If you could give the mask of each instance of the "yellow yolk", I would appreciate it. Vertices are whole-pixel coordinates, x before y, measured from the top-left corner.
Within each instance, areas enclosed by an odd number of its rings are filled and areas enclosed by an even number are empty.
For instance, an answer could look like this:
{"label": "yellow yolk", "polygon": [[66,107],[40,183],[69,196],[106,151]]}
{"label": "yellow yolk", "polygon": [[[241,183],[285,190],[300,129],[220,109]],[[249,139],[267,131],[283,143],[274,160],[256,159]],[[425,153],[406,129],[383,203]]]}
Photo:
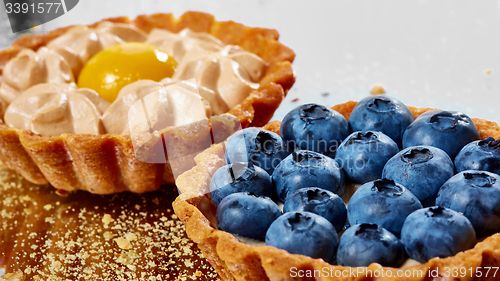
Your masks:
{"label": "yellow yolk", "polygon": [[164,52],[153,46],[142,43],[131,42],[112,46],[94,55],[86,64],[80,73],[77,83],[80,88],[89,88],[94,90],[108,102],[112,102],[116,99],[119,92],[123,87],[133,82],[143,79],[147,79],[159,82],[161,80],[173,75],[178,62]]}

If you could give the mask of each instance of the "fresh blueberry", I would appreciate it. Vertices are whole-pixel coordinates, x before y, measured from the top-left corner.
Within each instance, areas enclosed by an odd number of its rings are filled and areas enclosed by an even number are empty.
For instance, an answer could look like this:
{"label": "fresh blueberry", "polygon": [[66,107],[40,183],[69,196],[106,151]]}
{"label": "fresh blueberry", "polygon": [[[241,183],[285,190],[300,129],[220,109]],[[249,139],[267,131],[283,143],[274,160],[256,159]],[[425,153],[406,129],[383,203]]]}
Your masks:
{"label": "fresh blueberry", "polygon": [[344,228],[347,216],[346,206],[343,200],[337,195],[327,190],[313,187],[299,189],[289,194],[285,201],[283,209],[284,212],[303,211],[314,213],[326,218],[335,228],[338,233]]}
{"label": "fresh blueberry", "polygon": [[481,171],[467,170],[459,173],[448,180],[440,189],[436,201],[436,205],[448,208],[461,213],[469,219],[479,237],[493,234],[500,231],[500,176],[496,174],[485,171]]}
{"label": "fresh blueberry", "polygon": [[338,146],[349,133],[348,125],[346,119],[339,113],[331,109],[321,105],[315,104],[305,104],[297,107],[290,111],[284,118],[281,125],[280,134],[290,152],[302,149],[318,152],[334,158],[336,150]]}
{"label": "fresh blueberry", "polygon": [[403,137],[403,148],[414,146],[424,145],[437,147],[443,150],[453,159],[466,144],[479,139],[479,134],[477,128],[469,117],[461,112],[452,111],[434,110],[422,114],[408,127]]}
{"label": "fresh blueberry", "polygon": [[397,144],[390,138],[381,132],[369,131],[354,132],[343,141],[337,150],[335,159],[343,169],[347,177],[351,180],[358,183],[364,183],[381,178],[383,169],[386,162],[399,151]]}
{"label": "fresh blueberry", "polygon": [[368,130],[378,131],[384,133],[396,142],[400,147],[403,134],[408,126],[414,119],[412,113],[409,108],[400,101],[394,98],[386,96],[370,96],[361,100],[354,108],[349,118],[348,122],[352,132]]}
{"label": "fresh blueberry", "polygon": [[476,242],[476,237],[474,229],[469,220],[461,214],[450,209],[439,207],[430,207],[418,210],[408,216],[404,223],[402,230],[401,238],[407,252],[410,257],[418,262],[425,263],[430,259],[436,257],[443,258],[454,255],[461,251],[464,251],[473,247]]}
{"label": "fresh blueberry", "polygon": [[381,177],[390,179],[402,185],[412,192],[421,202],[423,206],[433,206],[440,187],[450,178],[454,175],[454,166],[452,161],[448,155],[441,149],[429,146],[418,146],[406,148],[390,159],[386,164]]}
{"label": "fresh blueberry", "polygon": [[492,172],[500,175],[500,139],[495,141],[495,139],[491,137],[484,140],[471,142],[464,147],[462,149],[458,154],[455,159],[455,165],[457,172],[461,172],[467,170],[479,170]]}
{"label": "fresh blueberry", "polygon": [[248,163],[235,162],[235,163],[224,166],[218,169],[214,174],[211,180],[210,186],[211,196],[212,200],[217,207],[225,197],[231,194],[239,192],[250,192],[260,196],[273,197],[274,193],[274,189],[270,175],[261,168]]}
{"label": "fresh blueberry", "polygon": [[239,131],[232,135],[228,140],[225,147],[225,156],[228,164],[236,162],[249,162],[256,166],[260,167],[270,174],[271,174],[280,161],[285,158],[288,154],[281,138],[278,134],[264,129],[251,127]]}
{"label": "fresh blueberry", "polygon": [[420,201],[409,191],[401,185],[387,179],[382,179],[367,183],[358,188],[351,198],[347,207],[348,219],[351,224],[360,224],[365,223],[376,224],[390,231],[394,234],[399,237],[403,223],[408,215],[417,210],[422,208]]}
{"label": "fresh blueberry", "polygon": [[378,263],[383,266],[400,267],[406,259],[406,255],[403,243],[393,234],[382,227],[375,224],[358,224],[350,227],[343,233],[339,241],[337,252],[337,263],[342,266],[363,267],[370,265],[372,263]]}
{"label": "fresh blueberry", "polygon": [[273,246],[287,251],[293,254],[300,254],[315,258],[321,258],[326,261],[330,261],[334,256],[337,245],[337,233],[332,225],[329,221],[322,217],[313,213],[307,212],[290,212],[282,215],[272,223],[267,232],[265,240],[267,245]]}
{"label": "fresh blueberry", "polygon": [[337,162],[333,159],[316,152],[305,150],[297,150],[287,157],[277,166],[272,175],[272,180],[278,196],[280,200],[284,202],[288,194],[300,188],[315,186],[328,190],[339,195],[343,194],[345,190],[345,181],[344,174]]}
{"label": "fresh blueberry", "polygon": [[264,240],[267,231],[272,222],[276,220],[282,213],[282,212],[278,205],[269,198],[265,197],[256,196],[251,193],[244,192],[230,194],[222,200],[217,209],[216,214],[217,225],[219,229],[235,234],[260,240]]}

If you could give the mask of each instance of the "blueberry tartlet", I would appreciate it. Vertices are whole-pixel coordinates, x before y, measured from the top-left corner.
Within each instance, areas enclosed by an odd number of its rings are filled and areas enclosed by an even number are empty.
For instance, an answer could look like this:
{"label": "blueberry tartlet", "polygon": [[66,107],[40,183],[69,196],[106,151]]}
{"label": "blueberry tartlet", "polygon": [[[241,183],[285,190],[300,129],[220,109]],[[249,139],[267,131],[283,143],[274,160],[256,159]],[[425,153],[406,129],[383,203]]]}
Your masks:
{"label": "blueberry tartlet", "polygon": [[[306,105],[305,116],[298,108],[287,116],[287,123],[275,121],[264,126],[262,132],[270,131],[280,135],[289,154],[270,174],[273,185],[271,200],[277,203],[284,203],[283,214],[270,224],[265,239],[248,239],[236,233],[229,233],[220,229],[214,213],[219,210],[210,199],[210,182],[214,174],[226,164],[227,147],[215,145],[195,157],[197,165],[177,178],[177,184],[183,192],[173,203],[174,210],[185,224],[188,236],[196,243],[223,280],[297,280],[297,270],[309,275],[310,280],[334,280],[340,276],[330,275],[312,275],[321,271],[338,272],[349,270],[349,266],[362,266],[365,270],[390,272],[383,277],[371,277],[370,280],[434,280],[445,280],[445,268],[464,267],[475,272],[482,272],[484,268],[500,266],[500,237],[497,205],[500,192],[494,167],[486,171],[468,170],[456,173],[457,158],[472,157],[467,166],[491,167],[492,165],[474,163],[495,162],[496,140],[500,138],[500,126],[494,122],[468,117],[460,113],[426,108],[408,107],[393,98],[383,96],[366,98],[359,106],[353,101],[331,107],[333,113],[320,106]],[[306,127],[319,141],[329,138],[340,145],[328,151],[316,150],[301,146],[289,145],[290,141],[302,142],[308,136],[294,135],[293,125],[302,133]],[[340,139],[330,132],[330,137],[316,133],[313,115],[321,116],[317,123],[333,118],[338,121],[337,112],[347,121],[351,135],[345,133],[345,122],[337,121],[325,126],[340,133]],[[322,166],[328,179],[314,176],[315,162],[329,163],[330,159],[337,163]],[[346,163],[373,163],[367,170],[346,168]],[[344,276],[343,280],[367,280],[364,274]],[[420,273],[407,278],[398,278],[405,269]],[[334,176],[338,168],[343,173],[342,178]],[[473,275],[459,280],[475,280]],[[459,196],[458,202],[449,198]],[[486,280],[497,280],[491,275]],[[256,189],[264,188],[257,183]],[[352,112],[356,113],[351,121]]]}

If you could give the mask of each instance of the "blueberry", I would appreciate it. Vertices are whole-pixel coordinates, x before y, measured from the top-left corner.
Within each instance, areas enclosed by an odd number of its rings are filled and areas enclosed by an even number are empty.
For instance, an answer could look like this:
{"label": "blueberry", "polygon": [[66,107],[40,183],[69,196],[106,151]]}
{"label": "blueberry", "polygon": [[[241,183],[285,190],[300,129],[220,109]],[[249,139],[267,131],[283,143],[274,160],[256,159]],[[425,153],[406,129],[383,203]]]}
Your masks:
{"label": "blueberry", "polygon": [[265,197],[256,196],[248,192],[242,192],[229,195],[222,200],[217,209],[216,215],[217,225],[219,229],[235,234],[244,236],[260,240],[264,240],[267,231],[272,222],[276,220],[282,213],[282,212],[278,205],[269,198]]}
{"label": "blueberry", "polygon": [[236,162],[249,162],[256,166],[260,167],[270,174],[271,174],[280,161],[285,158],[288,154],[281,138],[278,134],[264,129],[251,127],[239,131],[232,135],[228,140],[225,147],[225,156],[228,164]]}
{"label": "blueberry", "polygon": [[493,234],[500,231],[500,177],[496,174],[484,171],[479,171],[467,170],[459,173],[448,180],[440,189],[436,201],[436,205],[448,208],[461,213],[469,219],[473,226],[478,236],[485,236]]}
{"label": "blueberry", "polygon": [[337,263],[342,266],[363,267],[370,265],[372,263],[378,263],[383,266],[400,267],[406,259],[406,255],[403,243],[393,234],[382,227],[375,224],[360,224],[352,226],[343,233],[339,241],[337,252]]}
{"label": "blueberry", "polygon": [[297,150],[310,150],[324,154],[333,158],[336,150],[338,146],[349,133],[348,124],[344,117],[339,113],[331,109],[321,105],[315,104],[306,104],[297,107],[290,111],[284,118],[281,125],[280,134],[290,152]]}
{"label": "blueberry", "polygon": [[424,263],[430,259],[436,257],[444,258],[453,255],[471,248],[475,245],[476,239],[475,231],[470,222],[466,217],[461,214],[450,209],[439,207],[428,207],[414,212],[408,216],[404,223],[401,236],[402,241],[409,256],[419,262]]}
{"label": "blueberry", "polygon": [[351,224],[358,224],[367,223],[376,224],[390,231],[398,237],[400,234],[402,225],[407,216],[414,211],[422,208],[420,201],[409,191],[401,185],[387,179],[382,179],[367,183],[358,188],[351,198],[347,207],[348,219]]}
{"label": "blueberry", "polygon": [[337,150],[335,159],[343,169],[347,177],[351,180],[358,183],[363,183],[381,178],[383,169],[386,162],[399,151],[397,144],[390,138],[381,132],[369,131],[354,132],[343,141]]}
{"label": "blueberry", "polygon": [[392,180],[402,185],[412,192],[421,202],[423,206],[433,206],[439,189],[448,179],[454,175],[454,166],[452,161],[448,155],[442,150],[438,148],[427,146],[416,146],[407,148],[398,153],[387,162],[382,173],[382,177]]}
{"label": "blueberry", "polygon": [[211,180],[210,186],[211,196],[212,200],[216,206],[227,196],[233,193],[242,192],[250,192],[260,196],[273,197],[274,193],[274,189],[270,175],[261,168],[248,163],[235,162],[235,163],[224,166],[218,169],[214,174]]}
{"label": "blueberry", "polygon": [[395,141],[400,147],[403,134],[408,126],[414,119],[412,113],[409,108],[400,101],[394,98],[386,96],[370,96],[361,100],[354,108],[350,116],[348,121],[351,131],[357,131],[372,130],[381,132],[385,134]]}
{"label": "blueberry", "polygon": [[282,215],[272,223],[267,232],[265,240],[267,245],[276,247],[287,251],[293,254],[300,254],[315,258],[321,258],[326,261],[330,261],[334,256],[337,245],[337,233],[331,223],[321,216],[308,212],[290,212]]}
{"label": "blueberry", "polygon": [[316,186],[330,191],[339,195],[343,194],[345,190],[345,183],[344,174],[339,165],[331,158],[316,152],[305,150],[297,150],[287,157],[277,166],[272,175],[272,180],[279,198],[284,202],[287,195],[295,190],[306,187]]}
{"label": "blueberry", "polygon": [[479,170],[492,172],[500,175],[500,139],[495,141],[493,137],[488,138],[480,141],[475,141],[468,144],[459,152],[455,159],[455,165],[457,172],[468,170]]}
{"label": "blueberry", "polygon": [[453,159],[466,144],[479,139],[479,134],[477,128],[468,116],[460,112],[453,111],[434,110],[425,113],[419,116],[407,129],[403,137],[403,148],[421,145],[433,146],[443,150]]}
{"label": "blueberry", "polygon": [[289,194],[285,201],[283,210],[284,212],[303,211],[314,213],[326,218],[335,228],[338,233],[344,228],[347,216],[346,206],[343,200],[337,195],[327,190],[313,187],[299,189]]}

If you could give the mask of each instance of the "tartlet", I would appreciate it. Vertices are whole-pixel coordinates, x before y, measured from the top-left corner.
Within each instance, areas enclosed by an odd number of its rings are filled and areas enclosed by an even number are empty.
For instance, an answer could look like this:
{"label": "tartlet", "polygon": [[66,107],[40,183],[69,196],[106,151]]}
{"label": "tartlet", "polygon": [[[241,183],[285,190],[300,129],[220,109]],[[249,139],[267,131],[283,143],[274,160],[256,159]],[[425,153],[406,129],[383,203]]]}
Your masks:
{"label": "tartlet", "polygon": [[[474,278],[477,269],[483,276],[483,280],[498,280],[498,276],[486,275],[487,267],[498,267],[500,263],[500,234],[493,235],[478,244],[472,249],[448,258],[433,258],[426,263],[412,266],[404,269],[418,272],[409,277],[398,278],[397,272],[402,269],[383,267],[378,264],[371,264],[367,269],[380,274],[382,270],[391,271],[390,275],[369,276],[362,274],[349,274],[351,268],[332,265],[320,259],[315,259],[301,255],[291,254],[286,251],[269,246],[252,246],[239,241],[236,237],[229,233],[217,229],[215,218],[216,207],[211,201],[209,193],[211,177],[217,169],[225,165],[223,144],[215,145],[198,155],[195,159],[197,166],[179,176],[176,183],[182,193],[173,203],[174,210],[186,226],[187,235],[195,242],[223,280],[306,280],[298,278],[291,273],[291,268],[295,268],[294,272],[301,270],[312,273],[324,270],[335,273],[347,270],[347,276],[327,276],[320,274],[307,280],[442,280],[478,280]],[[496,123],[482,119],[472,118],[482,139],[489,137],[500,138],[500,126]],[[466,268],[472,270],[474,274],[459,278],[446,277],[444,272],[446,267]],[[347,120],[357,102],[352,101],[337,105],[331,108],[341,113]],[[279,134],[280,122],[274,121],[264,126],[264,128]],[[434,109],[409,107],[415,118],[423,113]],[[430,270],[437,270],[439,276],[428,276]]]}
{"label": "tartlet", "polygon": [[[49,183],[57,189],[65,191],[85,190],[99,194],[108,194],[126,191],[141,193],[156,190],[163,184],[174,184],[174,175],[168,164],[141,163],[136,157],[130,137],[116,134],[93,135],[85,134],[62,134],[58,136],[41,136],[29,131],[12,128],[2,123],[0,127],[0,160],[9,168],[17,172],[29,181],[36,184],[44,184]],[[291,49],[278,42],[279,35],[275,30],[249,27],[231,21],[225,22],[216,21],[212,15],[198,12],[187,12],[178,18],[171,14],[142,15],[132,20],[126,17],[111,18],[102,21],[131,24],[147,33],[154,28],[161,28],[173,32],[178,32],[186,28],[196,32],[206,32],[216,37],[226,44],[238,45],[243,49],[257,55],[270,65],[260,82],[258,89],[254,91],[238,105],[228,111],[228,115],[222,116],[217,124],[212,123],[211,126],[220,126],[220,131],[231,131],[238,121],[242,127],[253,126],[261,126],[268,122],[288,91],[296,80],[291,65],[295,55]],[[181,129],[173,127],[166,128],[163,132],[167,140],[180,151],[196,152],[203,149],[204,141],[211,130],[197,124]],[[24,48],[35,50],[46,45],[67,31],[71,27],[64,27],[42,35],[24,36],[15,41],[10,48],[0,51],[0,75],[8,61],[14,57]],[[100,23],[96,23],[88,27],[95,27]],[[191,168],[188,163],[183,169]]]}

